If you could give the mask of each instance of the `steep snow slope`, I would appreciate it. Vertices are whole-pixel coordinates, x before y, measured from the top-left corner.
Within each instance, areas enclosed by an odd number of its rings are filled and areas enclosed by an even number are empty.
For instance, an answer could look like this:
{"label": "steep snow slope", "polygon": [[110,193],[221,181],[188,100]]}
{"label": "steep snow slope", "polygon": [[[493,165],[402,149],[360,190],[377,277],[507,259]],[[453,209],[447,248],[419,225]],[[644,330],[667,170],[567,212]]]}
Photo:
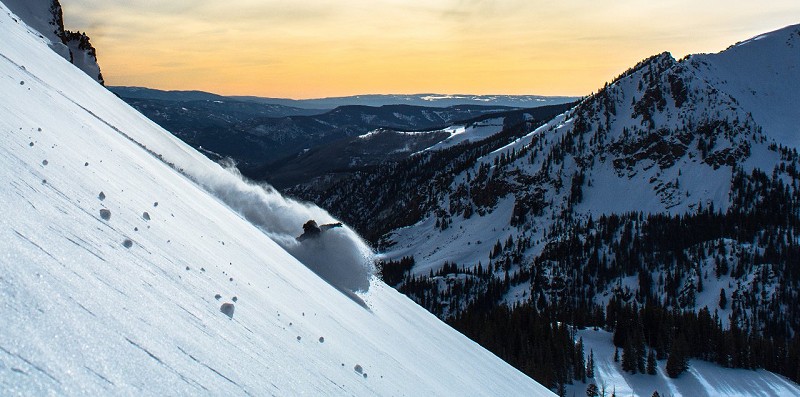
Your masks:
{"label": "steep snow slope", "polygon": [[689,371],[676,379],[669,378],[666,373],[664,360],[657,361],[657,375],[633,374],[622,371],[620,362],[613,361],[615,348],[612,342],[612,333],[600,330],[585,329],[576,332],[576,338],[582,338],[587,356],[591,350],[595,361],[595,377],[587,379],[586,383],[577,382],[573,385],[567,386],[567,395],[585,396],[588,384],[594,383],[600,390],[604,388],[607,396],[613,392],[618,396],[651,396],[655,390],[662,396],[687,397],[767,396],[800,396],[800,386],[780,376],[764,370],[753,370],[722,368],[716,365],[698,360],[691,360]]}
{"label": "steep snow slope", "polygon": [[739,105],[750,112],[754,120],[780,144],[800,149],[800,133],[797,128],[800,123],[800,112],[797,107],[800,102],[800,80],[797,76],[800,72],[800,25],[794,25],[772,32],[764,34],[737,44],[718,54],[697,55],[690,58],[692,64],[716,87],[735,98]]}
{"label": "steep snow slope", "polygon": [[[548,395],[551,393],[372,277],[367,292],[355,295],[340,290],[368,288],[351,284],[333,287],[294,258],[299,257],[322,274],[331,263],[327,243],[357,249],[364,246],[346,228],[312,248],[299,247],[292,237],[309,217],[322,222],[333,220],[321,210],[281,199],[278,195],[244,183],[150,122],[47,48],[47,44],[0,5],[0,395]],[[219,310],[224,302],[235,306],[231,319]]]}

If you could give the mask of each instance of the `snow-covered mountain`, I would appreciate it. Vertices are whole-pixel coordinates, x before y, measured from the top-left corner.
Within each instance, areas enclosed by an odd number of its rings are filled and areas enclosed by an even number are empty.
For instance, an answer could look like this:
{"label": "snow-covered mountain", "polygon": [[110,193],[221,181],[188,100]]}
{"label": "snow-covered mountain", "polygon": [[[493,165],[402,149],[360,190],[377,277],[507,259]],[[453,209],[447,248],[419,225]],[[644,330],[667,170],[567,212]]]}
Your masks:
{"label": "snow-covered mountain", "polygon": [[[798,380],[800,364],[800,310],[795,301],[800,292],[800,243],[800,178],[798,153],[800,86],[800,25],[794,25],[741,42],[717,54],[698,54],[677,61],[668,53],[658,54],[637,64],[574,108],[544,125],[518,135],[504,128],[505,138],[490,134],[485,142],[421,154],[403,162],[363,172],[330,185],[324,192],[298,188],[291,193],[318,203],[349,220],[382,247],[384,277],[441,317],[454,318],[500,305],[521,305],[564,321],[620,329],[613,316],[621,306],[634,313],[632,324],[643,323],[644,310],[658,308],[669,323],[678,319],[662,313],[692,313],[690,324],[705,322],[725,343],[690,341],[695,356],[727,366],[752,368],[765,366]],[[627,335],[647,334],[647,346],[665,358],[677,339],[693,337],[688,326],[659,334],[655,320]],[[524,329],[508,336],[509,344],[529,336]],[[571,379],[561,373],[561,379],[548,378],[554,388]]]}
{"label": "snow-covered mountain", "polygon": [[6,0],[5,4],[12,13],[19,19],[26,23],[30,28],[43,38],[49,40],[49,44],[53,50],[72,63],[101,84],[104,82],[98,61],[95,49],[92,45],[88,36],[84,33],[65,30],[63,19],[62,7],[58,0]]}
{"label": "snow-covered mountain", "polygon": [[252,185],[214,163],[145,118],[50,49],[55,39],[42,35],[0,3],[0,161],[3,169],[0,207],[3,211],[0,271],[0,394],[6,395],[156,395],[551,395],[547,390],[370,275],[367,263],[368,249],[348,227],[331,229],[318,239],[300,243],[295,238],[308,218],[325,224],[336,220],[319,208],[285,199],[269,188]]}
{"label": "snow-covered mountain", "polygon": [[[570,111],[524,137],[478,159],[472,167],[459,174],[449,187],[440,192],[439,211],[433,210],[417,224],[396,231],[387,237],[392,246],[386,257],[416,256],[415,274],[425,274],[440,267],[445,261],[474,266],[486,260],[494,242],[525,238],[534,242],[525,255],[536,256],[559,234],[553,229],[566,219],[579,220],[626,213],[675,214],[695,213],[702,207],[726,211],[736,202],[733,180],[736,174],[750,175],[756,169],[772,174],[774,168],[790,165],[800,139],[800,112],[795,111],[800,99],[800,26],[792,26],[738,44],[718,54],[691,56],[679,61],[664,53],[645,60]],[[478,241],[490,243],[483,248],[474,244]],[[483,201],[480,192],[492,196]]]}

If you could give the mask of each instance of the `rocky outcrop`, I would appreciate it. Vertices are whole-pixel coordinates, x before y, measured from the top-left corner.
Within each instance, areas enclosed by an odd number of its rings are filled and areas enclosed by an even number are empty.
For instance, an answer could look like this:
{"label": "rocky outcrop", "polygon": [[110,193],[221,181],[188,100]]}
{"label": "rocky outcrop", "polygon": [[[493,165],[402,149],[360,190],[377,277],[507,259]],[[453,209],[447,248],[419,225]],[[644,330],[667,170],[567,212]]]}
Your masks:
{"label": "rocky outcrop", "polygon": [[103,85],[104,81],[97,58],[96,50],[92,45],[89,38],[85,33],[67,31],[64,26],[62,7],[58,0],[7,0],[3,2],[9,9],[13,13],[26,24],[40,33],[40,37],[50,41],[50,46],[53,50]]}

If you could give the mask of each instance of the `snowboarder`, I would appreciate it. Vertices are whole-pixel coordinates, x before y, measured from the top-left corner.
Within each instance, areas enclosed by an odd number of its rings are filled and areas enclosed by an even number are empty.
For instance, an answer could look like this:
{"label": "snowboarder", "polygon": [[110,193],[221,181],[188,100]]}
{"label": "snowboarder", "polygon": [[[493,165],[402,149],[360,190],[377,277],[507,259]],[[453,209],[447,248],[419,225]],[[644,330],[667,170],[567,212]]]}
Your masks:
{"label": "snowboarder", "polygon": [[326,224],[319,226],[317,224],[314,220],[308,220],[303,226],[304,231],[302,235],[298,236],[296,239],[301,242],[307,239],[319,237],[321,233],[330,229],[339,227],[343,226],[341,222]]}

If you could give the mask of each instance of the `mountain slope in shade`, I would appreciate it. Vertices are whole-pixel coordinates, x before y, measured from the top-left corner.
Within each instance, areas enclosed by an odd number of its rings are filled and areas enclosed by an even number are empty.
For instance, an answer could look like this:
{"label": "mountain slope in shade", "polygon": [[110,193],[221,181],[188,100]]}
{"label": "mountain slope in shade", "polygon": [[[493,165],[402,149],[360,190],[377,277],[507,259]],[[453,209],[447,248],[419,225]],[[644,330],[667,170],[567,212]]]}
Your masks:
{"label": "mountain slope in shade", "polygon": [[335,221],[322,210],[287,201],[269,190],[247,185],[140,115],[48,48],[48,41],[37,36],[0,4],[0,153],[0,208],[2,212],[0,275],[0,386],[4,395],[208,394],[237,395],[546,395],[552,394],[373,277],[366,291],[356,295],[330,285],[295,258],[311,263],[309,255],[335,253],[331,240],[359,247],[358,239],[347,228],[338,228],[309,248],[294,241],[304,220]]}

